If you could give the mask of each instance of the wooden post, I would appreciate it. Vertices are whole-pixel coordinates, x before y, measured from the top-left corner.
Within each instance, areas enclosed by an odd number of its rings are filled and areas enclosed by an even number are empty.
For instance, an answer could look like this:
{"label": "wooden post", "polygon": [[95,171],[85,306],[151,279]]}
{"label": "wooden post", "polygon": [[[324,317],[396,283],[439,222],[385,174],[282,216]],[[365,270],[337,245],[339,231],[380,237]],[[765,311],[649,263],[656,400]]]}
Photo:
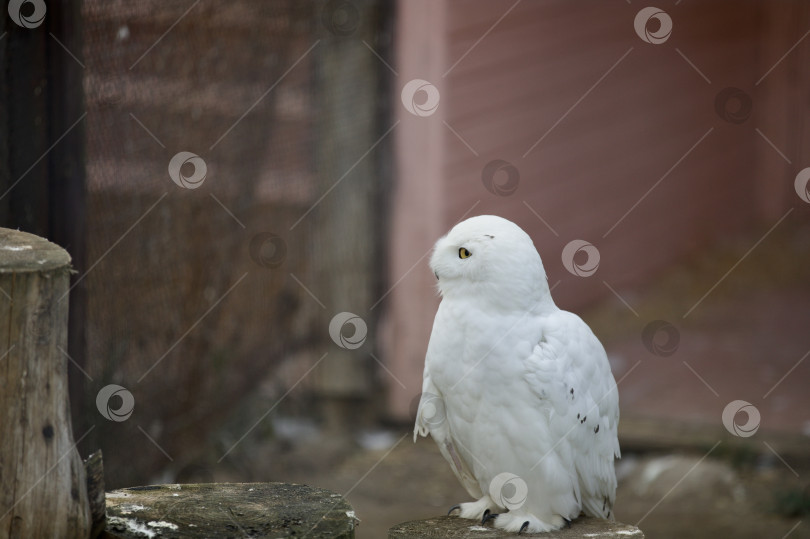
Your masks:
{"label": "wooden post", "polygon": [[124,488],[107,493],[107,520],[106,537],[129,539],[158,536],[164,536],[181,539],[240,537],[307,537],[311,539],[353,539],[355,527],[358,521],[351,507],[342,496],[324,489],[303,485],[276,483],[220,483],[216,484],[174,484]]}
{"label": "wooden post", "polygon": [[[48,238],[69,250],[75,268],[82,271],[86,268],[86,227],[84,125],[85,105],[83,90],[84,66],[72,54],[82,55],[81,2],[70,0],[48,0],[46,14],[41,24],[28,28],[16,23],[3,11],[0,21],[0,120],[0,226],[20,229]],[[68,351],[75,364],[69,377],[70,391],[77,429],[85,430],[89,426],[83,403],[85,379],[80,370],[85,364],[86,294],[83,282],[71,291],[70,304]],[[16,7],[23,13],[32,7],[31,2]]]}
{"label": "wooden post", "polygon": [[84,467],[87,480],[87,490],[92,526],[90,537],[89,539],[94,539],[100,536],[106,526],[106,502],[104,480],[102,450],[97,450],[84,461]]}
{"label": "wooden post", "polygon": [[[458,539],[474,537],[476,539],[514,539],[517,534],[496,529],[490,524],[483,526],[472,520],[455,517],[437,517],[437,518],[408,522],[395,526],[389,530],[389,539],[424,539],[433,538]],[[600,519],[582,517],[573,521],[570,527],[555,531],[539,534],[525,534],[521,536],[548,539],[579,539],[589,537],[597,537],[607,539],[617,539],[622,538],[643,539],[644,535],[637,527]]]}
{"label": "wooden post", "polygon": [[0,510],[0,537],[56,537],[85,539],[90,535],[91,523],[84,469],[73,439],[67,383],[67,358],[60,350],[67,350],[67,330],[70,257],[66,251],[42,238],[23,232],[0,228],[0,372]]}
{"label": "wooden post", "polygon": [[[87,107],[83,89],[85,67],[73,59],[65,50],[75,51],[82,56],[83,40],[82,2],[71,0],[48,0],[45,24],[49,29],[41,28],[47,43],[47,64],[45,70],[49,92],[47,113],[49,134],[48,173],[48,233],[43,235],[70,252],[73,268],[83,274],[87,268],[87,221],[85,143],[85,120],[80,121]],[[97,418],[93,404],[86,402],[87,380],[81,371],[87,368],[86,342],[87,316],[87,281],[76,281],[78,285],[71,289],[69,300],[68,333],[68,352],[73,364],[68,370],[69,390],[76,432],[85,432],[90,426],[92,419]],[[79,454],[85,454],[81,447],[98,447],[93,435],[79,445]],[[19,140],[17,146],[27,144]],[[59,37],[58,43],[52,36]]]}
{"label": "wooden post", "polygon": [[[327,336],[331,318],[341,312],[350,312],[363,319],[367,327],[367,342],[359,349],[347,349],[327,341],[329,356],[315,373],[315,381],[325,423],[333,440],[352,430],[346,426],[367,423],[372,419],[374,407],[369,405],[374,389],[371,353],[375,344],[376,314],[370,310],[380,293],[375,285],[380,274],[380,196],[383,181],[378,177],[376,161],[387,137],[381,137],[391,126],[380,127],[376,95],[382,71],[386,69],[362,42],[374,45],[381,7],[379,2],[364,0],[344,3],[317,2],[321,31],[315,66],[319,102],[316,130],[319,136],[314,152],[319,192],[323,194],[313,213],[313,244],[312,259],[317,261],[317,281],[328,284],[323,292],[316,290],[326,306],[321,315],[321,335]],[[343,13],[331,12],[336,4],[345,9]],[[343,26],[335,21],[346,16]]]}

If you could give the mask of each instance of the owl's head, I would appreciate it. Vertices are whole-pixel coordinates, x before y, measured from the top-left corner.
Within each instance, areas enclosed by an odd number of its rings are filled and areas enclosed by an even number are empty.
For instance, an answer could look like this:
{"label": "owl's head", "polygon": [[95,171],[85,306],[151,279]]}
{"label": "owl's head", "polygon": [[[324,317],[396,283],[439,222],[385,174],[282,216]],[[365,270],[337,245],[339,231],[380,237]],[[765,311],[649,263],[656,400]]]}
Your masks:
{"label": "owl's head", "polygon": [[438,280],[438,287],[443,297],[488,299],[496,303],[505,303],[521,308],[537,304],[542,301],[551,301],[546,274],[540,257],[530,237],[517,225],[503,218],[490,215],[483,215],[470,218],[456,225],[443,237],[437,241],[429,264]]}

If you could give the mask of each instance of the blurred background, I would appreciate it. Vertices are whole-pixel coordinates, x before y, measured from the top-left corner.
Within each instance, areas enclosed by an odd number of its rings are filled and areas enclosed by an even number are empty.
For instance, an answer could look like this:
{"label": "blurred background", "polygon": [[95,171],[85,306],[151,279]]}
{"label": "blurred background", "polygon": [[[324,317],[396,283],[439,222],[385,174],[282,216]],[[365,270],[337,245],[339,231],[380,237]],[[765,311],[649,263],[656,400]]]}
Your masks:
{"label": "blurred background", "polygon": [[[497,214],[516,222],[533,236],[559,307],[579,313],[605,344],[619,387],[622,418],[617,519],[640,526],[650,537],[810,537],[810,208],[810,5],[803,1],[666,1],[652,8],[636,1],[446,0],[360,1],[64,0],[26,3],[0,18],[0,225],[37,233],[66,248],[73,257],[68,362],[74,435],[82,456],[103,449],[107,488],[169,482],[252,481],[308,482],[343,493],[359,514],[358,537],[379,538],[397,522],[440,514],[467,497],[429,439],[413,445],[408,437],[420,392],[424,356],[438,299],[427,261],[434,241],[468,215]],[[119,393],[98,393],[112,383],[133,395],[134,410]]]}

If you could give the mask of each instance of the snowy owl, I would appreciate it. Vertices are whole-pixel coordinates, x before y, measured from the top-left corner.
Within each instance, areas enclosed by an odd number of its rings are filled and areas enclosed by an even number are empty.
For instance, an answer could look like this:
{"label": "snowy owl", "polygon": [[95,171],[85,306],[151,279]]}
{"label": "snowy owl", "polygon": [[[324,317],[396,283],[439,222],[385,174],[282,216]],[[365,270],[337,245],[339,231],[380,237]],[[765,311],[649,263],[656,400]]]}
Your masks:
{"label": "snowy owl", "polygon": [[614,458],[621,457],[617,436],[619,413],[617,389],[604,348],[588,326],[576,315],[559,309],[553,302],[542,261],[530,237],[516,224],[500,217],[484,215],[464,220],[437,241],[430,261],[442,299],[434,321],[425,361],[423,387],[413,436],[430,434],[466,491],[477,500],[455,506],[449,512],[484,523],[494,518],[494,525],[503,530],[534,533],[559,529],[583,513],[590,516],[612,519],[616,485]]}

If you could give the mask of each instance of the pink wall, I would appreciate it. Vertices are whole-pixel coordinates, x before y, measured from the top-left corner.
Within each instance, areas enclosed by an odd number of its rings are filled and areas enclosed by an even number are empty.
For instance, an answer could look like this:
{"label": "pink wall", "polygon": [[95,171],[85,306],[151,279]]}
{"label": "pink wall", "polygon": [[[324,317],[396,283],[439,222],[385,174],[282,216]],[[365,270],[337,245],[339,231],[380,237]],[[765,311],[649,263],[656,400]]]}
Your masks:
{"label": "pink wall", "polygon": [[[780,157],[762,135],[796,159],[810,152],[799,145],[807,114],[801,115],[801,90],[809,86],[800,62],[810,56],[810,39],[765,78],[760,78],[802,33],[794,19],[808,21],[808,9],[798,2],[770,6],[756,2],[685,3],[665,8],[674,25],[671,36],[661,44],[645,43],[634,30],[634,20],[642,5],[619,2],[523,2],[481,0],[399,1],[397,28],[397,89],[416,78],[431,82],[442,96],[435,113],[419,117],[405,110],[398,95],[392,96],[400,123],[396,131],[398,185],[394,203],[389,280],[393,288],[387,299],[384,348],[390,369],[405,387],[391,383],[390,404],[394,416],[407,417],[411,403],[421,390],[421,369],[437,301],[427,253],[434,241],[464,215],[492,213],[512,219],[530,233],[543,258],[558,305],[571,309],[609,294],[608,284],[615,289],[643,281],[674,261],[756,223],[776,220],[793,195],[793,177],[803,166]],[[600,251],[600,268],[586,279],[567,272],[561,260],[563,246],[575,239],[587,240]],[[717,94],[733,85],[752,99],[752,114],[738,123],[724,120],[716,109]],[[482,170],[496,158],[512,164],[520,177],[514,192],[496,195],[482,182]],[[495,176],[496,186],[506,177]]]}
{"label": "pink wall", "polygon": [[[381,325],[384,334],[383,347],[387,360],[400,383],[395,382],[389,385],[391,410],[396,417],[407,417],[411,401],[421,392],[422,366],[432,319],[438,304],[438,298],[435,292],[435,279],[427,267],[430,250],[445,226],[443,176],[446,139],[441,121],[444,112],[441,102],[435,114],[429,117],[418,117],[404,110],[397,92],[395,108],[399,124],[395,132],[395,145],[397,184],[393,205],[389,259],[391,289],[386,299],[386,311]],[[446,3],[429,0],[398,2],[397,20],[396,65],[398,76],[394,88],[401,88],[412,79],[439,81],[444,68],[446,37],[439,29],[444,27]]]}

